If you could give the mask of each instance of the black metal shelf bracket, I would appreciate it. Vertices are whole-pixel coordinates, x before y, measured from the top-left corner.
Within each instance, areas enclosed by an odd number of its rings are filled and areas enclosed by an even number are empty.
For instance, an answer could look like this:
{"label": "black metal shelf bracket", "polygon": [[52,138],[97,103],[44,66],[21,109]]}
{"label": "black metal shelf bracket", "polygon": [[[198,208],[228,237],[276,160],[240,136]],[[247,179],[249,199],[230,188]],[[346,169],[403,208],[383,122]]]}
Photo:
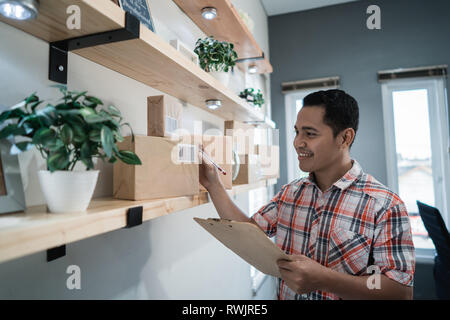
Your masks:
{"label": "black metal shelf bracket", "polygon": [[129,208],[127,212],[126,219],[126,224],[125,228],[131,228],[142,224],[143,220],[143,207],[141,206],[136,206],[138,207]]}
{"label": "black metal shelf bracket", "polygon": [[248,61],[251,61],[262,60],[266,57],[265,56],[264,52],[262,52],[262,55],[258,57],[253,57],[238,59],[237,58],[236,63],[240,63]]}
{"label": "black metal shelf bracket", "polygon": [[63,84],[67,84],[68,52],[74,50],[100,45],[139,38],[140,34],[140,23],[138,19],[128,12],[126,12],[125,21],[125,28],[77,37],[54,42],[50,42],[49,67],[49,80],[51,80]]}
{"label": "black metal shelf bracket", "polygon": [[66,245],[64,245],[57,247],[48,249],[47,252],[47,262],[49,262],[57,259],[66,255]]}

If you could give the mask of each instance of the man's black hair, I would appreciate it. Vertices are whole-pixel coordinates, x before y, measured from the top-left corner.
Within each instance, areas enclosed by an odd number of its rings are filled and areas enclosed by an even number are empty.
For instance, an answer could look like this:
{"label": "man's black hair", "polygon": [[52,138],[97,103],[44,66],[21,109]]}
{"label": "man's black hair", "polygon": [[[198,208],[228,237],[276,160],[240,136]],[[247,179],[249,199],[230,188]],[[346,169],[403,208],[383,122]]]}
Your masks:
{"label": "man's black hair", "polygon": [[[358,129],[359,117],[359,109],[357,101],[352,96],[341,90],[332,89],[334,90],[323,90],[312,93],[306,96],[303,100],[303,107],[322,106],[326,110],[323,119],[324,123],[332,128],[334,138],[342,131],[348,128],[353,128],[356,134]],[[353,143],[352,141],[350,148]]]}

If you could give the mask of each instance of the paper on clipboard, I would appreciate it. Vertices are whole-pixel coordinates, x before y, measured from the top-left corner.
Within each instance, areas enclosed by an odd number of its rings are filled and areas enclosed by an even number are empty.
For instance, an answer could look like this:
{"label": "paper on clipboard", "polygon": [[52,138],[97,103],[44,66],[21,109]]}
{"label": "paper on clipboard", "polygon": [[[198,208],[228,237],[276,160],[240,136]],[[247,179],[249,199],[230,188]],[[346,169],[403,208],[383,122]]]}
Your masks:
{"label": "paper on clipboard", "polygon": [[261,272],[277,277],[281,277],[277,263],[279,259],[291,260],[290,256],[285,253],[271,241],[259,227],[251,223],[243,222],[238,222],[230,220],[210,218],[209,219],[193,218],[196,222],[227,247]]}

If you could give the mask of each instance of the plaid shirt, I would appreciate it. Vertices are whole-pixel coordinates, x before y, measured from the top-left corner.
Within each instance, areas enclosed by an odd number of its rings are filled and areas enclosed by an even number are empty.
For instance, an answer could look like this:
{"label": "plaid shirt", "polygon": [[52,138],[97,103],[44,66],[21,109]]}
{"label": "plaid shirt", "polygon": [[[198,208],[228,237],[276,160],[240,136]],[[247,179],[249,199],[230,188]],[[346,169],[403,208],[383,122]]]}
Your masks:
{"label": "plaid shirt", "polygon": [[[372,265],[378,266],[381,273],[391,279],[405,285],[412,286],[415,266],[415,256],[407,210],[400,197],[388,189],[369,174],[364,173],[356,160],[352,160],[353,166],[344,176],[323,193],[314,182],[314,176],[311,172],[308,177],[296,180],[282,187],[281,191],[252,217],[270,238],[276,234],[276,244],[287,254],[302,254],[331,269],[357,276],[369,275],[367,268]],[[299,295],[286,286],[283,280],[278,279],[278,299],[340,299],[335,294],[318,290],[307,294]]]}

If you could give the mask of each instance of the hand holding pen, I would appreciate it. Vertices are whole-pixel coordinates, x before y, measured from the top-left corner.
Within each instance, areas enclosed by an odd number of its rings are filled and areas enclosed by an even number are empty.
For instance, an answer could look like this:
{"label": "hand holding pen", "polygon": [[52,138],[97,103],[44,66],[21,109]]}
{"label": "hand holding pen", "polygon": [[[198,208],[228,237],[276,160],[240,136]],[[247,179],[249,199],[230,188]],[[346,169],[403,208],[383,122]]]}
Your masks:
{"label": "hand holding pen", "polygon": [[224,175],[226,175],[226,171],[217,164],[210,158],[208,154],[206,154],[203,150],[203,146],[200,150],[201,154],[202,152],[202,157],[204,157],[210,162]]}

